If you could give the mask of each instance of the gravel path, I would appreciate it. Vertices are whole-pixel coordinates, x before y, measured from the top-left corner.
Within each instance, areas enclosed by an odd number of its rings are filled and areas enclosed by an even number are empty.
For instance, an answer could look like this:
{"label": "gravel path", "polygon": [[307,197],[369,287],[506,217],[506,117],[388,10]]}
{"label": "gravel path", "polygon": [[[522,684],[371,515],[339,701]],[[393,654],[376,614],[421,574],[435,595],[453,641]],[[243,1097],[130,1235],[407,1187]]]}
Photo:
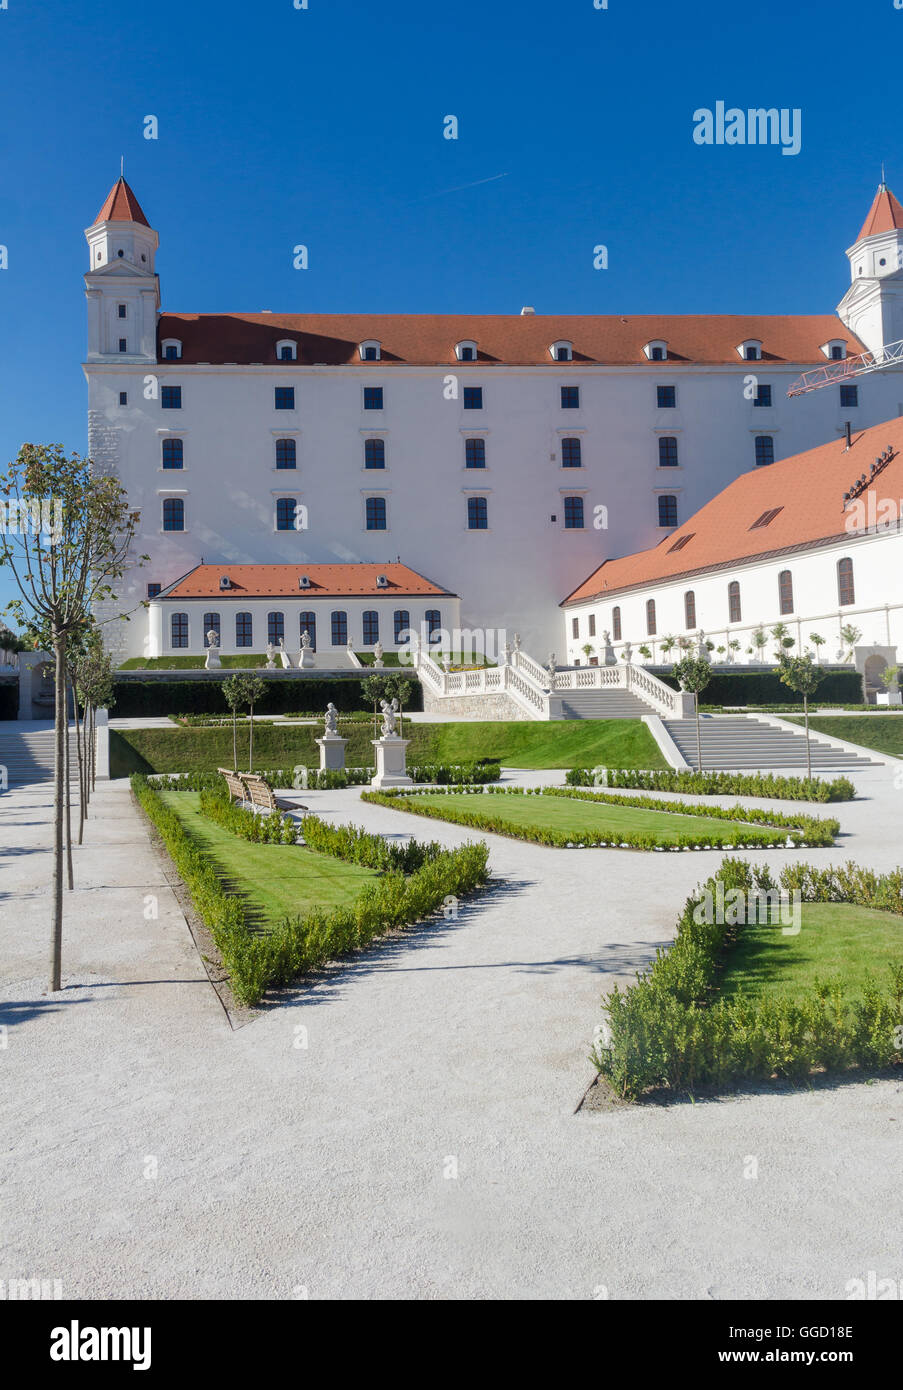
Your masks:
{"label": "gravel path", "polygon": [[[0,802],[1,1021],[7,1025],[0,1144],[0,1278],[60,1278],[64,1297],[389,1298],[611,1298],[842,1298],[847,1279],[901,1275],[898,1236],[901,1086],[892,1080],[755,1094],[703,1103],[572,1113],[594,1072],[586,1059],[603,989],[630,978],[670,936],[685,895],[721,858],[717,853],[656,856],[613,850],[556,851],[489,835],[494,887],[451,922],[437,922],[370,950],[233,1032],[210,984],[123,782],[99,791],[76,863],[77,890],[67,899],[63,992],[44,994],[50,795],[44,787],[6,794]],[[900,862],[900,793],[884,766],[856,775],[863,800],[836,808],[845,834],[838,849],[807,852],[818,863],[855,857],[882,870]],[[305,794],[312,810],[383,832],[461,842],[467,831],[362,803],[351,791]],[[530,774],[516,781],[561,781],[561,774]],[[769,863],[786,863],[800,853],[771,851]],[[758,1159],[758,1178],[744,1177],[749,1158]]]}

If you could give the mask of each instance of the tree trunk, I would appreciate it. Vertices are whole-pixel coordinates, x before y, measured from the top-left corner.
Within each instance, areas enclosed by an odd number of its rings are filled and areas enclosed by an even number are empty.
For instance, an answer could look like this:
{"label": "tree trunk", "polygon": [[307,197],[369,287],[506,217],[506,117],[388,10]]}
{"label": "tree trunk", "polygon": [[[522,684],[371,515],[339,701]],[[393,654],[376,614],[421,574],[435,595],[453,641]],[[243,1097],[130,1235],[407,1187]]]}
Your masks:
{"label": "tree trunk", "polygon": [[82,743],[82,723],[79,717],[77,692],[74,701],[74,709],[77,759],[79,779],[79,805],[80,809],[78,837],[78,845],[82,844],[86,805],[85,796],[85,773]]}
{"label": "tree trunk", "polygon": [[697,757],[697,771],[701,771],[701,739],[700,728],[699,697],[698,692],[694,692],[694,704],[696,727]]}
{"label": "tree trunk", "polygon": [[250,703],[249,728],[249,772],[253,772],[253,702]]}
{"label": "tree trunk", "polygon": [[237,718],[236,709],[233,705],[233,770],[237,772]]}
{"label": "tree trunk", "polygon": [[52,887],[51,942],[49,984],[50,993],[61,990],[61,954],[63,907],[63,819],[64,803],[63,786],[64,764],[66,640],[64,633],[54,630],[53,643],[55,666],[55,718],[54,722],[55,742],[54,775],[54,853]]}
{"label": "tree trunk", "polygon": [[809,709],[808,696],[804,693],[804,706],[805,728],[806,742],[807,764],[807,779],[810,783],[812,776],[811,769],[811,752],[809,738]]}
{"label": "tree trunk", "polygon": [[95,707],[93,701],[90,702],[90,738],[88,750],[91,773],[91,790],[94,791],[96,787],[96,750],[95,727]]}
{"label": "tree trunk", "polygon": [[67,670],[64,680],[65,715],[64,738],[64,797],[67,886],[70,891],[74,888],[74,881],[72,859],[71,793],[71,780],[69,724],[69,711],[68,707],[70,684]]}

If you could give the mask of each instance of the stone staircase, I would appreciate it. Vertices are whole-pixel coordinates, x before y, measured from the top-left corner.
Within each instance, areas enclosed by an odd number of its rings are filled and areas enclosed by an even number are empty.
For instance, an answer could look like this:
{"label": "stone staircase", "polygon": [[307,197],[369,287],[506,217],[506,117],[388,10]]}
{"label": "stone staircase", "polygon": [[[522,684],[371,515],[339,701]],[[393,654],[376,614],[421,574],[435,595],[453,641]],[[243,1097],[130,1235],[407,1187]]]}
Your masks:
{"label": "stone staircase", "polygon": [[568,691],[554,697],[560,704],[560,713],[551,713],[549,717],[570,720],[638,719],[655,712],[649,704],[632,693],[622,689],[614,688],[607,690]]}
{"label": "stone staircase", "polygon": [[[52,781],[54,764],[54,732],[52,724],[44,721],[4,721],[0,726],[0,767],[6,768],[6,782],[9,789]],[[70,726],[69,740],[71,781],[77,782],[78,768],[74,726]]]}
{"label": "stone staircase", "polygon": [[[704,769],[783,771],[806,772],[805,731],[794,732],[776,727],[753,716],[703,716],[700,721],[702,765]],[[839,772],[877,765],[874,759],[830,746],[813,735],[810,742],[813,773]],[[695,769],[697,760],[696,727],[694,719],[668,719],[663,722],[673,741],[689,765]]]}

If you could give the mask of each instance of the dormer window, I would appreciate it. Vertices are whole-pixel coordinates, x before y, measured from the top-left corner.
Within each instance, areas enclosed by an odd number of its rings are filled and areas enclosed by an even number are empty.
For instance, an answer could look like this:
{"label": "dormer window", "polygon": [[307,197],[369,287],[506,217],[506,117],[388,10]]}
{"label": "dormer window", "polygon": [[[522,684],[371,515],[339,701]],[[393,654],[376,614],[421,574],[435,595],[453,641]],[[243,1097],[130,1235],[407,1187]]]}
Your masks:
{"label": "dormer window", "polygon": [[830,340],[826,343],[821,345],[820,349],[825,356],[833,361],[841,361],[846,359],[847,355],[847,348],[845,340]]}
{"label": "dormer window", "polygon": [[663,361],[667,360],[667,342],[664,340],[652,340],[644,345],[643,351],[648,361]]}
{"label": "dormer window", "polygon": [[363,342],[359,346],[359,353],[361,361],[377,361],[381,360],[381,345],[379,341],[375,340],[368,340]]}
{"label": "dormer window", "polygon": [[297,343],[293,340],[282,340],[276,343],[276,351],[277,359],[281,361],[297,361]]}
{"label": "dormer window", "polygon": [[750,361],[757,361],[762,359],[762,344],[761,340],[746,340],[736,347],[738,354],[743,360]]}
{"label": "dormer window", "polygon": [[554,361],[565,362],[569,362],[573,360],[573,346],[571,342],[566,340],[561,340],[552,344],[549,349],[551,357]]}
{"label": "dormer window", "polygon": [[162,352],[164,360],[180,360],[182,355],[182,345],[181,340],[173,339],[167,339],[162,341]]}
{"label": "dormer window", "polygon": [[455,349],[456,358],[460,361],[477,361],[478,350],[476,342],[472,340],[465,340],[456,344]]}

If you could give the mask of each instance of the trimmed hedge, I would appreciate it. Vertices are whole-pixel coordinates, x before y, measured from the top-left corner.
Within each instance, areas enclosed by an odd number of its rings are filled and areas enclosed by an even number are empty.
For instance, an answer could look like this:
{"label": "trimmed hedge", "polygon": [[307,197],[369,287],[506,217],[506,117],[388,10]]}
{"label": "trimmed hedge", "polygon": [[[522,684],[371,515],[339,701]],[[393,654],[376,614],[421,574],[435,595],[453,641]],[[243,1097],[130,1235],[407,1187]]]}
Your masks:
{"label": "trimmed hedge", "polygon": [[615,988],[602,1000],[608,1016],[608,1041],[597,1045],[590,1058],[620,1096],[633,1100],[655,1086],[688,1091],[699,1085],[759,1081],[781,1076],[800,1082],[815,1072],[884,1067],[901,1063],[901,1052],[896,1043],[903,1020],[903,965],[891,965],[887,985],[868,984],[861,999],[849,999],[842,980],[821,982],[794,998],[714,998],[730,945],[743,926],[695,920],[694,911],[723,882],[725,894],[735,888],[747,893],[800,890],[803,901],[843,902],[903,914],[903,869],[881,876],[850,863],[842,868],[819,869],[804,863],[785,867],[776,884],[767,869],[730,858],[687,900],[670,950],[658,949],[655,963],[626,989]]}
{"label": "trimmed hedge", "polygon": [[[338,789],[369,784],[375,774],[375,767],[332,769],[307,768],[307,781],[304,787],[291,769],[262,770],[257,775],[263,776],[275,789],[311,790]],[[408,773],[417,784],[469,786],[473,784],[495,782],[500,779],[501,772],[498,765],[480,763],[455,766],[442,764],[426,764],[408,769]],[[151,774],[147,780],[157,790],[198,791],[226,787],[222,777],[218,772],[202,772],[194,771],[183,775]]]}
{"label": "trimmed hedge", "polygon": [[12,720],[18,717],[18,681],[2,681],[0,685],[0,720]]}
{"label": "trimmed hedge", "polygon": [[[220,680],[169,680],[162,678],[146,680],[114,680],[117,717],[158,716],[173,714],[228,714]],[[279,713],[314,706],[322,713],[328,702],[333,702],[338,710],[359,711],[367,705],[362,693],[362,680],[355,678],[338,680],[281,677],[267,681],[267,691],[256,708],[263,714]],[[414,678],[407,710],[422,710],[422,687]]]}
{"label": "trimmed hedge", "polygon": [[[803,708],[803,695],[797,695],[781,682],[777,669],[770,671],[745,672],[741,670],[728,672],[715,670],[709,683],[700,695],[700,704],[740,706],[775,703]],[[823,678],[811,703],[832,702],[842,704],[848,700],[861,702],[863,697],[862,676],[856,669],[829,669]],[[679,684],[669,673],[656,670],[655,675],[676,690]]]}
{"label": "trimmed hedge", "polygon": [[849,801],[856,797],[855,787],[847,777],[838,777],[832,781],[816,778],[809,780],[798,777],[777,776],[772,774],[682,771],[646,771],[627,769],[600,769],[602,781],[596,784],[593,768],[571,769],[565,774],[568,786],[589,787],[598,785],[614,787],[685,792],[706,795],[745,795],[804,801],[830,802]]}
{"label": "trimmed hedge", "polygon": [[[791,847],[832,845],[840,829],[837,821],[800,815],[791,817],[757,808],[741,807],[723,808],[701,804],[670,802],[641,797],[629,797],[557,787],[517,788],[475,787],[463,789],[474,796],[547,795],[694,816],[738,821],[784,832],[781,837],[771,841],[763,840],[763,832],[750,830],[741,825],[729,835],[704,829],[696,836],[683,834],[663,845],[654,833],[618,832],[618,840],[603,839],[603,832],[582,831],[580,845],[648,850],[703,849],[734,847]],[[388,789],[361,793],[362,800],[485,831],[554,847],[574,848],[576,843],[566,832],[544,827],[512,824],[488,810],[474,806],[474,811],[419,805],[418,800],[425,795],[444,794],[437,790]]]}
{"label": "trimmed hedge", "polygon": [[[134,795],[163,838],[169,852],[219,950],[237,1001],[248,1006],[258,1002],[268,987],[286,983],[372,941],[388,930],[417,922],[482,885],[488,877],[488,846],[473,842],[452,850],[439,850],[434,855],[432,846],[406,845],[402,852],[414,858],[422,854],[422,866],[408,876],[392,868],[365,889],[352,905],[330,911],[318,908],[302,916],[286,917],[270,933],[255,933],[247,923],[240,897],[224,892],[212,859],[192,841],[180,819],[142,775],[135,775],[131,780]],[[305,818],[307,840],[320,834],[322,844],[341,858],[346,844],[351,853],[366,853],[364,831],[346,840],[314,827],[315,816]]]}

